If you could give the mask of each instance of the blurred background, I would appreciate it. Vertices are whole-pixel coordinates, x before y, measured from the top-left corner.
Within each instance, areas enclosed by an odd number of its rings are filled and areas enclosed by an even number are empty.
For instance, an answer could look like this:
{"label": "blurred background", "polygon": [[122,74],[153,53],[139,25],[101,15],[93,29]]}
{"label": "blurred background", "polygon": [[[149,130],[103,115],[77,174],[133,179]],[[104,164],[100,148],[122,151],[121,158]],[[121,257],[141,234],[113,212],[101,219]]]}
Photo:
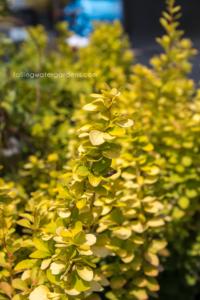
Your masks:
{"label": "blurred background", "polygon": [[[92,22],[95,20],[105,21],[104,20],[112,21],[118,19],[123,23],[125,31],[129,36],[131,43],[132,49],[138,62],[149,66],[149,60],[153,54],[159,54],[161,50],[160,46],[155,41],[155,37],[163,35],[164,31],[159,24],[159,20],[161,13],[165,8],[165,0],[139,0],[71,0],[2,0],[0,5],[4,8],[2,11],[22,21],[28,25],[35,26],[38,24],[42,24],[48,32],[50,38],[55,36],[55,25],[58,21],[65,20],[69,22],[69,29],[75,33],[67,42],[72,46],[88,46],[88,36],[92,31],[93,27]],[[200,40],[199,36],[200,30],[200,20],[199,16],[200,8],[200,1],[196,0],[177,0],[177,4],[182,6],[182,10],[181,29],[185,30],[185,36],[191,38],[196,49],[200,50]],[[7,24],[1,22],[0,26],[0,30],[8,35],[16,43],[26,39],[26,34],[22,26],[15,24]],[[200,58],[200,54],[196,56],[196,61],[191,76],[197,83],[200,78],[199,70]]]}

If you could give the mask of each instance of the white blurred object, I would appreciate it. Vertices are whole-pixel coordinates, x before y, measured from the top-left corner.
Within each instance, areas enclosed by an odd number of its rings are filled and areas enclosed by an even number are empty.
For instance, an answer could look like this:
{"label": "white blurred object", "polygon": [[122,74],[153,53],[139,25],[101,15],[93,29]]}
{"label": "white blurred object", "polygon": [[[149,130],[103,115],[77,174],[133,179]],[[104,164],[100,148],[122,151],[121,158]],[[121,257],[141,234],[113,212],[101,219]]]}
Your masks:
{"label": "white blurred object", "polygon": [[7,146],[6,150],[5,147],[2,152],[4,157],[10,157],[14,155],[20,154],[21,152],[20,144],[18,140],[14,137],[10,137],[7,142],[7,143],[6,147]]}
{"label": "white blurred object", "polygon": [[87,37],[83,37],[77,34],[75,34],[73,35],[66,40],[69,46],[74,47],[84,47],[88,46],[89,42],[89,39]]}
{"label": "white blurred object", "polygon": [[14,27],[10,29],[9,32],[9,38],[14,42],[21,42],[27,39],[27,33],[24,29],[23,27]]}
{"label": "white blurred object", "polygon": [[17,10],[26,9],[30,7],[25,2],[24,0],[23,0],[9,0],[7,1],[9,6],[11,10]]}

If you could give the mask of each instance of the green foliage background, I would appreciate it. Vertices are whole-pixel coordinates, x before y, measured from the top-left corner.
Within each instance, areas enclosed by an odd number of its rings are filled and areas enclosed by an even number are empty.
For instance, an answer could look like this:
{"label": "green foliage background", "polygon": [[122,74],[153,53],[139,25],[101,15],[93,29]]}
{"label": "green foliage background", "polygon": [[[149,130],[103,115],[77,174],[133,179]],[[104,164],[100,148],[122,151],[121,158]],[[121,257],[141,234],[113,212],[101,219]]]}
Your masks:
{"label": "green foliage background", "polygon": [[[57,227],[63,226],[73,233],[82,214],[96,212],[98,218],[84,223],[83,229],[78,228],[81,236],[89,232],[100,237],[93,255],[89,259],[90,268],[96,266],[95,280],[105,286],[103,292],[92,294],[87,297],[94,298],[105,297],[112,300],[124,298],[131,299],[145,299],[159,296],[162,300],[169,299],[194,300],[199,294],[199,263],[200,239],[199,235],[200,155],[200,91],[188,76],[192,67],[191,60],[197,52],[192,46],[191,41],[182,37],[183,32],[177,28],[180,15],[180,7],[174,5],[174,1],[170,0],[167,4],[167,9],[160,21],[167,33],[156,41],[163,47],[163,53],[150,59],[151,69],[136,63],[133,57],[127,37],[124,36],[122,26],[117,21],[113,25],[105,23],[96,23],[94,31],[90,38],[90,46],[74,51],[64,41],[70,34],[65,23],[59,24],[58,28],[59,36],[56,41],[56,48],[49,45],[45,31],[41,26],[28,29],[29,39],[17,48],[8,40],[2,37],[0,54],[5,59],[0,61],[1,139],[1,150],[2,178],[0,182],[1,242],[0,257],[1,299],[27,299],[33,289],[44,285],[48,288],[59,279],[46,278],[46,271],[40,271],[41,259],[34,252],[35,248],[45,247],[53,254],[57,253],[43,230],[49,226],[51,219],[55,221]],[[16,78],[12,72],[45,73],[96,73],[98,77],[84,78]],[[119,114],[117,119],[107,114],[109,98]],[[30,274],[25,270],[21,278],[25,278],[29,291],[19,280],[21,275],[20,270],[31,267],[34,271]],[[29,260],[29,256],[38,259],[35,265],[19,265],[20,261]],[[105,138],[99,144],[91,141],[94,131]],[[88,94],[99,93],[100,89],[103,93],[96,98],[99,102],[91,104]],[[102,170],[97,163],[97,159],[113,160]],[[70,189],[69,180],[74,180],[77,187]],[[72,214],[69,200],[76,204]],[[63,296],[50,295],[56,299],[67,299]],[[134,126],[129,125],[127,118],[134,121]],[[116,91],[121,86],[126,86],[124,90]],[[112,140],[115,136],[117,143],[115,147]],[[14,154],[7,156],[11,147]],[[102,255],[109,250],[109,256]],[[59,292],[54,285],[54,293]],[[105,197],[104,188],[109,196]],[[13,137],[17,144],[12,144]],[[107,82],[106,90],[103,82]],[[67,296],[71,299],[79,297]],[[106,131],[102,128],[107,124]],[[19,296],[19,290],[24,292]]]}

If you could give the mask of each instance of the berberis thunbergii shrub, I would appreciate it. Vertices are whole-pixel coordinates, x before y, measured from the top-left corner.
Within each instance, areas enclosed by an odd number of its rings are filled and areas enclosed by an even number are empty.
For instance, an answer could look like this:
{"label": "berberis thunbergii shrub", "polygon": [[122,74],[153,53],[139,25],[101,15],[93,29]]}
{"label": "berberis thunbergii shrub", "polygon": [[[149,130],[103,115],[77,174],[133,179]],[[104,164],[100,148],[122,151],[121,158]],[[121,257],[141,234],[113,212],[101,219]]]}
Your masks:
{"label": "berberis thunbergii shrub", "polygon": [[[119,299],[123,297],[130,299],[147,299],[149,295],[155,296],[159,286],[154,277],[158,275],[159,269],[159,260],[157,253],[168,244],[160,238],[162,235],[157,228],[164,225],[163,217],[159,216],[158,212],[163,209],[163,205],[153,196],[153,190],[144,187],[155,181],[155,176],[159,169],[151,166],[151,161],[144,167],[145,162],[141,151],[150,151],[154,147],[140,134],[140,130],[133,130],[134,122],[126,116],[121,115],[116,109],[119,105],[117,98],[122,93],[115,88],[111,89],[106,85],[107,90],[102,90],[102,94],[91,94],[97,99],[83,107],[84,111],[99,112],[99,120],[90,124],[86,124],[78,130],[80,138],[84,140],[78,149],[79,155],[78,159],[73,159],[67,173],[59,175],[54,188],[55,196],[53,201],[44,200],[42,192],[30,199],[25,207],[25,213],[19,214],[22,218],[17,223],[25,228],[23,238],[14,238],[15,229],[11,228],[12,222],[16,224],[16,217],[13,221],[8,205],[13,205],[13,209],[19,201],[15,199],[16,195],[2,182],[2,223],[1,238],[4,245],[0,263],[3,268],[1,279],[1,289],[4,294],[13,299],[58,299],[95,299],[100,297],[95,292],[105,291],[108,299]],[[138,172],[137,176],[138,185],[136,194],[131,184],[124,184],[124,180],[120,176],[120,169],[114,166],[121,150],[120,139],[130,143],[138,138],[139,151],[136,145],[135,160]],[[19,256],[23,258],[23,254],[15,253],[22,247],[30,248],[28,255],[24,260],[20,261]],[[142,170],[151,175],[144,178],[141,175]],[[129,135],[126,138],[126,129]],[[113,142],[117,138],[118,143]]]}

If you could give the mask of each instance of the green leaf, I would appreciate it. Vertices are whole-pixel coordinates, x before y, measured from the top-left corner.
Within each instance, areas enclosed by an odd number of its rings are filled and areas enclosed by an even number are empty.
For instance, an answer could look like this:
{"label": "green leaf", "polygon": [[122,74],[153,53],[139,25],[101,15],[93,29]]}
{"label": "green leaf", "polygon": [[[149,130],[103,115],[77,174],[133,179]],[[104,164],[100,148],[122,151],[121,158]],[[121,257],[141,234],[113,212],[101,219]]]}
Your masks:
{"label": "green leaf", "polygon": [[75,182],[71,187],[71,193],[77,198],[79,198],[83,195],[84,191],[83,183],[81,182]]}
{"label": "green leaf", "polygon": [[58,195],[59,198],[72,199],[73,198],[69,191],[68,187],[63,187],[59,189],[59,197]]}
{"label": "green leaf", "polygon": [[40,250],[38,250],[29,255],[29,257],[34,258],[45,258],[51,256],[49,252],[44,251]]}
{"label": "green leaf", "polygon": [[14,270],[16,271],[26,269],[33,268],[31,267],[35,264],[36,260],[24,260],[20,262],[15,266]]}
{"label": "green leaf", "polygon": [[41,239],[43,238],[35,238],[34,237],[33,242],[35,246],[38,250],[42,250],[50,253],[48,245],[49,244]]}
{"label": "green leaf", "polygon": [[77,275],[75,273],[75,283],[74,287],[78,292],[82,292],[88,290],[90,288],[90,284],[89,282],[84,280]]}
{"label": "green leaf", "polygon": [[88,177],[90,183],[93,187],[97,187],[101,181],[101,177],[102,179],[101,175],[94,173],[90,173]]}
{"label": "green leaf", "polygon": [[[8,298],[6,297],[2,297],[4,296],[0,295],[0,300],[8,300]],[[15,295],[19,297],[17,298],[15,298],[15,296],[11,299],[13,300],[18,300],[22,299],[18,296],[20,295]]]}
{"label": "green leaf", "polygon": [[102,160],[97,162],[93,163],[93,168],[96,172],[100,173],[101,172],[105,169],[110,167],[112,162],[112,160],[111,159],[103,158]]}
{"label": "green leaf", "polygon": [[123,277],[125,276],[120,275],[119,276],[115,276],[111,278],[110,283],[111,288],[115,290],[115,289],[119,289],[123,287],[125,285],[126,281],[127,280]]}
{"label": "green leaf", "polygon": [[76,171],[77,174],[81,176],[88,176],[90,172],[90,170],[85,166],[79,166]]}
{"label": "green leaf", "polygon": [[46,272],[47,277],[49,281],[57,285],[59,285],[63,282],[60,280],[60,275],[54,275],[52,274],[50,269],[49,268]]}
{"label": "green leaf", "polygon": [[15,289],[18,289],[23,291],[27,291],[28,289],[28,287],[26,283],[20,279],[16,278],[18,279],[14,279],[12,285]]}
{"label": "green leaf", "polygon": [[96,187],[93,189],[95,193],[100,194],[98,195],[104,196],[108,194],[108,192],[106,188],[102,186],[97,186],[99,187]]}
{"label": "green leaf", "polygon": [[104,156],[105,157],[109,159],[114,159],[119,157],[120,156],[120,152],[115,148],[110,148],[112,149],[104,150],[102,153]]}
{"label": "green leaf", "polygon": [[84,225],[82,226],[86,226],[90,225],[93,219],[93,214],[90,212],[84,212],[86,213],[79,214],[78,218],[77,216],[77,221],[79,221]]}
{"label": "green leaf", "polygon": [[78,244],[82,244],[84,242],[86,234],[84,231],[81,231],[77,233],[74,237],[74,243],[80,245]]}

